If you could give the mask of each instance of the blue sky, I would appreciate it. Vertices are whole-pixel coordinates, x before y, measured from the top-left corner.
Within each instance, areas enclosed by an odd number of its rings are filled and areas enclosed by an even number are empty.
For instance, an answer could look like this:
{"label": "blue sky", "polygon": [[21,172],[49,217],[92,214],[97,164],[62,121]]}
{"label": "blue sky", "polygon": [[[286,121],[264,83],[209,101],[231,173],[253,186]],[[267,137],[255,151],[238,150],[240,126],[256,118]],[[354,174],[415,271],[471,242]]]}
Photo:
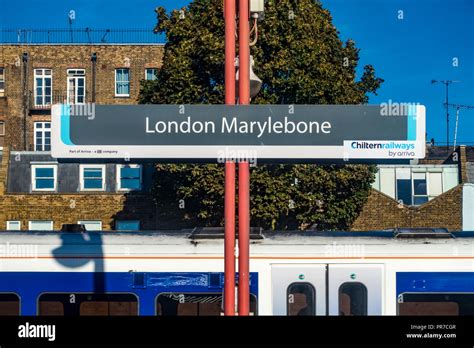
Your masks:
{"label": "blue sky", "polygon": [[[438,142],[446,142],[446,114],[443,105],[445,95],[444,84],[430,84],[431,79],[462,81],[450,86],[450,103],[474,105],[474,0],[322,0],[323,6],[331,11],[334,22],[344,40],[352,38],[360,50],[360,72],[363,64],[373,64],[377,74],[385,80],[377,96],[371,96],[370,103],[376,104],[389,101],[421,103],[427,107],[427,125],[428,139],[434,138]],[[13,1],[1,0],[0,28],[67,28],[69,10],[76,10],[75,28],[153,28],[156,22],[154,10],[158,5],[170,9],[179,8],[190,2],[182,0],[33,0]],[[474,110],[461,110],[458,137],[461,143],[474,143]],[[454,132],[455,110],[450,109],[450,138],[452,142]],[[458,67],[453,66],[453,58],[458,58]],[[399,19],[399,11],[403,11],[403,19]]]}

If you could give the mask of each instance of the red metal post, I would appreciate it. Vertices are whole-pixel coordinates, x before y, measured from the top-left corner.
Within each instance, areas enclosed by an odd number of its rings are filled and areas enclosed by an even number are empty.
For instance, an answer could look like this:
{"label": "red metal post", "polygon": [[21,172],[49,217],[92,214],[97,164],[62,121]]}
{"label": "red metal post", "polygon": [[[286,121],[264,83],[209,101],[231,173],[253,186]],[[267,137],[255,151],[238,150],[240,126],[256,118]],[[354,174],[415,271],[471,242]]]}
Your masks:
{"label": "red metal post", "polygon": [[239,104],[246,105],[250,103],[250,53],[249,38],[250,34],[249,11],[249,0],[239,0]]}
{"label": "red metal post", "polygon": [[[226,161],[225,166],[225,214],[224,269],[224,314],[227,316],[235,316],[235,169],[235,163],[230,161]],[[236,27],[235,23],[236,13],[236,5],[235,0],[225,0],[224,5],[225,29],[225,104],[235,105],[235,33]]]}
{"label": "red metal post", "polygon": [[240,316],[249,316],[249,302],[250,298],[249,291],[249,241],[250,219],[250,200],[249,185],[250,181],[249,162],[239,162],[239,187],[238,191],[239,199],[238,215],[239,219],[239,236],[238,240],[239,244],[239,267],[238,308]]}
{"label": "red metal post", "polygon": [[231,161],[227,161],[225,165],[225,238],[224,257],[225,261],[224,286],[224,314],[227,316],[235,316],[235,197],[235,163]]}
{"label": "red metal post", "polygon": [[[238,308],[240,316],[249,316],[249,244],[250,222],[250,202],[249,181],[250,177],[249,170],[249,162],[239,162],[239,188],[238,192],[239,198],[239,205],[238,210],[239,218],[239,222],[238,226],[239,230],[239,275]],[[250,34],[249,11],[249,0],[239,0],[239,104],[246,105],[250,103],[250,53],[249,38]]]}

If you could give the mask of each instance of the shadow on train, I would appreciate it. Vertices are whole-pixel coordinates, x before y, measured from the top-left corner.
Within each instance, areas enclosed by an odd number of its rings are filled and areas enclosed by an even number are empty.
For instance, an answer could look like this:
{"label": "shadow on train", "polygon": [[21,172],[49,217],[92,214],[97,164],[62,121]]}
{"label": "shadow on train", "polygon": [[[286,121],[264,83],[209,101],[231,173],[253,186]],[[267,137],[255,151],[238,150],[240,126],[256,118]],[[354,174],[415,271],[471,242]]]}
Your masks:
{"label": "shadow on train", "polygon": [[[102,241],[101,233],[89,233],[65,233],[59,234],[63,244],[59,248],[54,249],[52,253],[58,263],[67,268],[76,268],[81,267],[90,262],[94,262],[93,285],[93,293],[102,293],[106,291],[105,286],[105,276],[106,276],[104,264]],[[81,248],[83,249],[86,248],[88,254],[74,257],[71,255],[78,254],[82,254]],[[66,229],[68,228],[66,224]]]}

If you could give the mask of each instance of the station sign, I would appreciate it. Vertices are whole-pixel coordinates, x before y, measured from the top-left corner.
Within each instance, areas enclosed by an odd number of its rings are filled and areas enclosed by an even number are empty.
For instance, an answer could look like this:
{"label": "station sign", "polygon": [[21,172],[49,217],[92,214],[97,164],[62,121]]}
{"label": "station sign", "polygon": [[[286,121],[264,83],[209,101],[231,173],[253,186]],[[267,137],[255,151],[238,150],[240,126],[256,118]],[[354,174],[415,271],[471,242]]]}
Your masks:
{"label": "station sign", "polygon": [[338,160],[381,159],[393,160],[425,158],[425,107],[421,105],[411,105],[394,113],[382,105],[243,105],[239,106],[217,105],[131,105],[59,104],[52,107],[52,156],[56,158],[73,159],[121,159],[125,158],[187,161],[207,159],[212,160],[238,157],[245,154],[262,160],[307,160],[330,159]]}

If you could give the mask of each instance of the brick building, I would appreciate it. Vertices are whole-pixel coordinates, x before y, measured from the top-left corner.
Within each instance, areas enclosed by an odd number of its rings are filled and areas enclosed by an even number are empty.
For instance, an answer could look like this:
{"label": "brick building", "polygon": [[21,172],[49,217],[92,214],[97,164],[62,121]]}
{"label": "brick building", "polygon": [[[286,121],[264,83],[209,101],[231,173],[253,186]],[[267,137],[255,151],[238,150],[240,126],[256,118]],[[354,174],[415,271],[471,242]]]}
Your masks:
{"label": "brick building", "polygon": [[419,228],[426,227],[446,228],[457,231],[474,229],[474,192],[473,188],[474,178],[474,147],[458,146],[455,151],[451,148],[427,146],[426,159],[411,162],[413,163],[405,166],[397,165],[378,165],[378,171],[371,195],[352,227],[353,230],[380,230],[401,227]]}
{"label": "brick building", "polygon": [[82,104],[86,103],[109,104],[136,104],[141,80],[153,79],[162,62],[163,44],[38,44],[34,45],[14,44],[1,45],[0,60],[0,152],[2,156],[0,168],[0,229],[60,229],[62,224],[83,222],[91,229],[154,229],[156,212],[148,192],[150,187],[154,169],[152,165],[127,162],[106,163],[59,163],[50,156],[50,137],[51,105],[57,103]]}
{"label": "brick building", "polygon": [[[39,45],[7,44],[0,48],[0,229],[20,230],[59,230],[64,223],[84,223],[88,229],[137,229],[150,230],[166,226],[165,221],[158,221],[158,214],[149,192],[153,179],[153,164],[133,163],[123,161],[100,163],[94,162],[60,163],[50,156],[50,130],[51,104],[58,103],[136,104],[141,80],[154,78],[155,71],[162,65],[163,46],[159,44],[45,44]],[[474,149],[461,146],[455,150],[439,147],[427,147],[427,158],[407,165],[380,165],[369,200],[352,226],[352,230],[379,230],[397,227],[443,227],[453,230],[473,229],[474,187],[468,183],[474,183]]]}

